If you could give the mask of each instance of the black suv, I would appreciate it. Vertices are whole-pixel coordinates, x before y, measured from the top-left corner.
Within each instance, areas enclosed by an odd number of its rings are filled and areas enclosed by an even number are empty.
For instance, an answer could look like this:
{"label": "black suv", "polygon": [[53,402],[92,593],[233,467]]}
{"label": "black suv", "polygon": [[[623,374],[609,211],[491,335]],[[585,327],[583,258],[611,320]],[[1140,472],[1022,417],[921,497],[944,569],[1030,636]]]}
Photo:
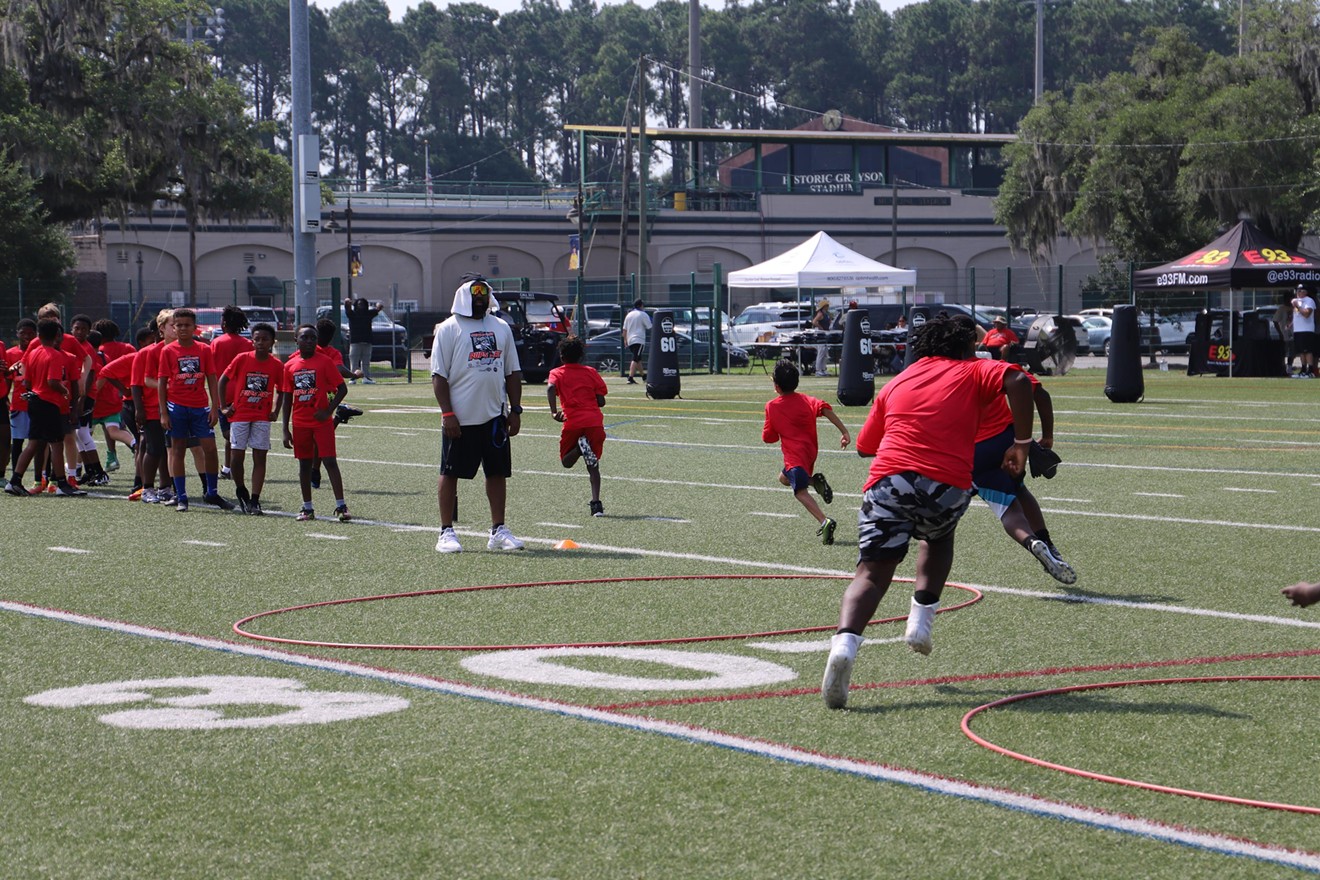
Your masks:
{"label": "black suv", "polygon": [[514,290],[493,292],[499,303],[499,314],[513,330],[524,382],[537,385],[546,381],[551,370],[559,365],[558,344],[568,333],[568,321],[558,306],[558,296],[550,293]]}

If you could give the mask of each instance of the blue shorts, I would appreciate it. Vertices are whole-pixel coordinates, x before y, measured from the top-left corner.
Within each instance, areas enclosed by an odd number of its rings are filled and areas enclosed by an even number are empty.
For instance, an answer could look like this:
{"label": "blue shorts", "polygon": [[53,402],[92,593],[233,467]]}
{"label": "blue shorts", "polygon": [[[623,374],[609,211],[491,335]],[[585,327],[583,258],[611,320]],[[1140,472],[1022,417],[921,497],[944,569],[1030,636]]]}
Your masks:
{"label": "blue shorts", "polygon": [[804,468],[800,467],[784,468],[782,472],[788,482],[790,489],[795,493],[807,490],[810,485],[810,476]]}
{"label": "blue shorts", "polygon": [[972,491],[939,482],[911,471],[906,471],[884,477],[865,492],[859,514],[859,561],[897,561],[904,559],[911,539],[938,540],[951,535],[970,502]]}
{"label": "blue shorts", "polygon": [[1014,443],[1015,433],[1011,423],[1001,433],[976,443],[973,467],[973,482],[975,491],[992,509],[1001,520],[1019,494],[1024,481],[1024,477],[1015,477],[1002,469],[1003,455]]}
{"label": "blue shorts", "polygon": [[170,421],[169,437],[173,439],[183,439],[196,438],[201,439],[214,438],[214,431],[209,422],[209,407],[188,407],[169,402],[168,409]]}

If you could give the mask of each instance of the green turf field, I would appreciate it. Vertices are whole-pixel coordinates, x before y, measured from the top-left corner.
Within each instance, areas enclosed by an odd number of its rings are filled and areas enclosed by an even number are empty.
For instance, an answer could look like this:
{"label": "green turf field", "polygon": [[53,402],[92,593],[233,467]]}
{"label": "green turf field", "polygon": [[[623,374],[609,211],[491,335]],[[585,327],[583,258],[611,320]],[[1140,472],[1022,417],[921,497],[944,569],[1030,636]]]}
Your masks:
{"label": "green turf field", "polygon": [[[460,487],[460,555],[435,554],[439,418],[427,383],[355,386],[348,400],[367,411],[337,433],[352,522],[299,522],[295,462],[273,451],[263,518],[127,503],[127,477],[85,499],[0,497],[6,528],[0,622],[0,877],[442,877],[446,878],[1271,877],[1320,869],[1320,773],[1314,742],[1320,675],[1320,609],[1291,609],[1278,589],[1320,576],[1318,383],[1146,373],[1146,401],[1118,406],[1105,399],[1103,369],[1046,380],[1057,414],[1058,478],[1030,481],[1079,583],[1057,585],[977,500],[959,526],[951,589],[936,624],[929,658],[901,644],[902,622],[872,624],[855,670],[848,711],[825,710],[818,692],[830,632],[856,555],[856,510],[868,462],[837,447],[837,432],[822,419],[820,466],[835,487],[836,546],[821,546],[814,522],[778,483],[779,449],[759,442],[767,375],[684,376],[682,400],[647,401],[643,388],[609,377],[602,519],[589,517],[586,471],[562,469],[542,387],[528,386],[522,436],[515,438],[508,521],[526,551],[486,552],[487,509],[480,482]],[[1275,809],[1119,785],[1017,760],[973,742],[960,726],[973,709],[1010,696],[1098,682],[1169,682],[1049,694],[987,710],[965,722],[973,734],[1005,750],[1103,775],[1294,809]],[[299,604],[316,606],[248,621],[249,633],[294,641],[394,646],[362,650],[254,640],[234,633],[236,621]],[[911,585],[898,582],[879,609],[885,619],[906,614]],[[833,400],[833,380],[805,378],[801,390]],[[866,410],[839,408],[855,436]],[[417,595],[346,604],[316,603],[402,593]],[[333,509],[328,487],[316,493],[318,515]]]}

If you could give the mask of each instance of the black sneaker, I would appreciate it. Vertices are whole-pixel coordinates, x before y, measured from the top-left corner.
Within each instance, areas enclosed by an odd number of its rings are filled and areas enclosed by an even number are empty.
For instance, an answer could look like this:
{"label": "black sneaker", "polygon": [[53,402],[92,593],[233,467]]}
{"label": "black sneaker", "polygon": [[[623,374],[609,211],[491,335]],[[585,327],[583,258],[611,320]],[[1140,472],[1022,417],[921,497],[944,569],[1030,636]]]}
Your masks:
{"label": "black sneaker", "polygon": [[247,508],[247,513],[251,515],[260,516],[265,516],[259,499],[254,497],[250,499]]}
{"label": "black sneaker", "polygon": [[73,486],[66,480],[57,481],[55,492],[56,496],[73,497],[87,496],[86,492]]}
{"label": "black sneaker", "polygon": [[251,500],[247,487],[235,486],[235,493],[240,511],[245,514],[249,513]]}
{"label": "black sneaker", "polygon": [[85,485],[92,486],[107,486],[111,482],[108,473],[100,472],[86,481]]}
{"label": "black sneaker", "polygon": [[824,545],[832,545],[834,542],[834,538],[837,522],[833,519],[827,517],[821,524],[816,534],[821,538]]}
{"label": "black sneaker", "polygon": [[204,496],[203,501],[224,511],[232,511],[235,505],[218,494],[210,494]]}
{"label": "black sneaker", "polygon": [[833,492],[823,473],[816,473],[811,478],[811,488],[813,488],[826,504],[832,503],[833,496]]}
{"label": "black sneaker", "polygon": [[364,411],[362,409],[343,404],[339,404],[336,408],[333,421],[336,426],[340,424],[346,423],[353,418],[362,415]]}
{"label": "black sneaker", "polygon": [[605,517],[602,501],[594,500],[589,503],[589,508],[590,512],[593,517]]}
{"label": "black sneaker", "polygon": [[1027,549],[1036,557],[1048,574],[1061,583],[1068,585],[1076,583],[1077,577],[1075,570],[1045,542],[1037,538],[1030,538],[1027,543]]}
{"label": "black sneaker", "polygon": [[9,480],[5,485],[3,491],[7,494],[17,497],[28,497],[28,490],[22,485],[21,481]]}

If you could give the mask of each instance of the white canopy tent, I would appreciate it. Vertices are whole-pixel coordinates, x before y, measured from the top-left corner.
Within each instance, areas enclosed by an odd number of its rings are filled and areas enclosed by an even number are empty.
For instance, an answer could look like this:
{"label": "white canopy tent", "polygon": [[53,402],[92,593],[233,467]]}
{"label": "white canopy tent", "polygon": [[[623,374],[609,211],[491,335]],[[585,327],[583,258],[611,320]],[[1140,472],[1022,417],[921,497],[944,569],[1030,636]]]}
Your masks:
{"label": "white canopy tent", "polygon": [[868,258],[838,243],[822,230],[803,243],[765,262],[728,273],[729,287],[756,288],[791,287],[796,288],[828,288],[898,286],[915,285],[916,270],[901,269]]}

